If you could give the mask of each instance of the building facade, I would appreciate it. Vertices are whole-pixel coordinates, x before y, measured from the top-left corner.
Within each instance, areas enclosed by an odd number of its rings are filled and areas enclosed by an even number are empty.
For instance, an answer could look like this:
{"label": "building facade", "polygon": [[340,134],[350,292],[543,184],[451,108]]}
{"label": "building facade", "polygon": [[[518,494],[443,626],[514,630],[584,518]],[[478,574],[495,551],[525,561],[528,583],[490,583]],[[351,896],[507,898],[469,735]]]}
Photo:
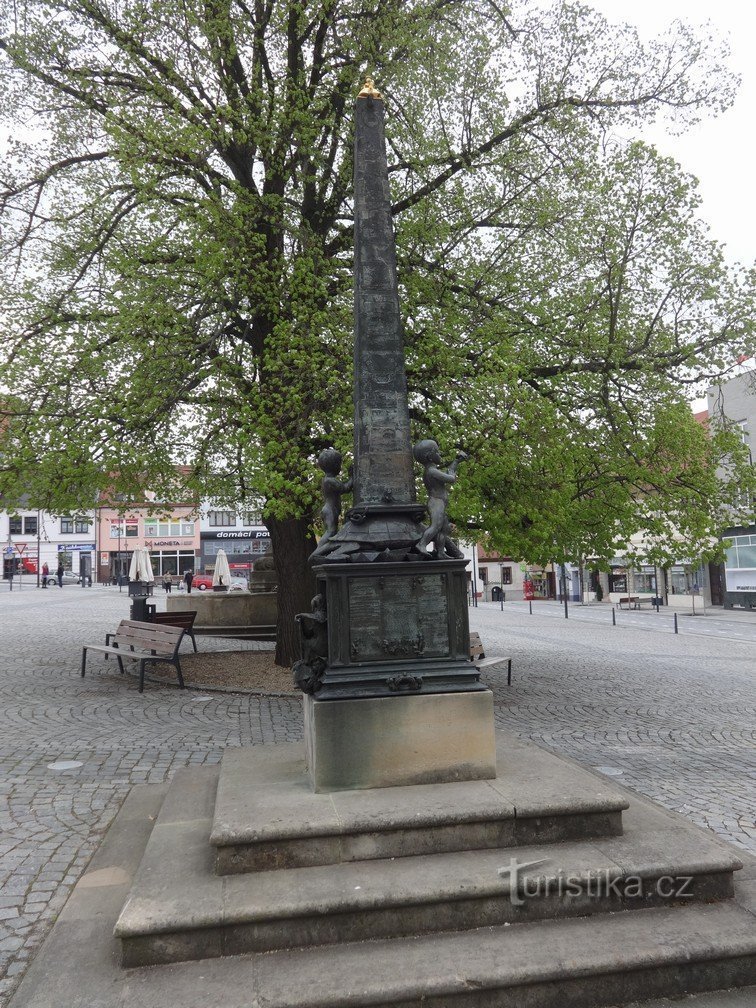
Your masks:
{"label": "building facade", "polygon": [[268,530],[263,524],[260,513],[255,511],[237,512],[205,504],[202,509],[200,524],[200,570],[209,574],[214,571],[218,551],[223,548],[226,553],[232,574],[247,578],[253,568],[254,562],[272,547]]}
{"label": "building facade", "polygon": [[74,515],[54,515],[44,511],[20,508],[17,513],[0,512],[0,540],[3,552],[2,577],[7,580],[11,573],[16,577],[27,578],[40,583],[44,564],[52,574],[62,563],[64,570],[89,579],[93,576],[95,564],[96,522],[94,510]]}
{"label": "building facade", "polygon": [[97,579],[103,583],[112,583],[127,577],[134,549],[146,548],[149,552],[155,576],[179,578],[188,570],[197,571],[199,562],[200,550],[199,524],[196,507],[188,504],[161,504],[146,502],[128,505],[126,511],[110,506],[102,506],[97,509]]}
{"label": "building facade", "polygon": [[[756,609],[756,502],[750,500],[752,521],[736,524],[722,530],[722,539],[728,543],[725,562],[718,570],[723,605],[727,608],[738,606]],[[736,430],[747,448],[753,466],[756,434],[756,370],[747,370],[725,382],[707,389],[707,402],[712,424],[724,423]]]}

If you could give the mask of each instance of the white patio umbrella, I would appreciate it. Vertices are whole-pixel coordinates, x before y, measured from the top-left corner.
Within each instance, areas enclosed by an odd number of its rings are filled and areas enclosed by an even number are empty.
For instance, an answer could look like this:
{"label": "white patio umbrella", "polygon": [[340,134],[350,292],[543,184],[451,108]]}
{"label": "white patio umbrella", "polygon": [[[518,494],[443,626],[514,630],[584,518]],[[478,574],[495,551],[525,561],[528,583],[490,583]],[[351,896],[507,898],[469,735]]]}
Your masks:
{"label": "white patio umbrella", "polygon": [[154,583],[154,573],[149,552],[145,546],[140,551],[141,555],[140,568],[140,580],[145,583]]}
{"label": "white patio umbrella", "polygon": [[133,552],[129,570],[129,580],[144,583],[154,583],[154,576],[151,561],[147,549],[142,547],[137,547]]}
{"label": "white patio umbrella", "polygon": [[231,574],[226,552],[222,548],[218,550],[213,576],[213,587],[222,586],[229,589],[231,580]]}
{"label": "white patio umbrella", "polygon": [[140,558],[141,548],[135,548],[132,553],[131,559],[128,572],[128,577],[130,581],[140,581],[139,572]]}

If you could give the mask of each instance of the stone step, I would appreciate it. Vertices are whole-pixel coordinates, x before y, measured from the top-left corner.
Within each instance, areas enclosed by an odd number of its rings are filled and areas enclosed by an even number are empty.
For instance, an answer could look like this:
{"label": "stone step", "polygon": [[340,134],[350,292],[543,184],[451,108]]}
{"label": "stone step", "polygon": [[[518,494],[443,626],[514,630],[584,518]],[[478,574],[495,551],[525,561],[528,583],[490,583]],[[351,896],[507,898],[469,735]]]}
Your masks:
{"label": "stone step", "polygon": [[497,732],[497,779],[314,794],[306,776],[302,747],[298,744],[234,749],[225,751],[210,839],[216,851],[216,872],[224,874],[474,849],[499,848],[580,838],[620,834],[627,797],[602,778],[504,732]]}
{"label": "stone step", "polygon": [[257,952],[511,924],[560,917],[589,915],[705,900],[721,900],[732,896],[732,872],[742,865],[728,848],[647,802],[631,802],[624,836],[559,842],[501,850],[486,849],[267,871],[222,877],[213,874],[208,837],[217,770],[203,769],[177,773],[154,829],[115,932],[121,941],[123,965],[132,967]]}
{"label": "stone step", "polygon": [[[551,921],[387,941],[378,941],[178,963],[170,966],[120,969],[112,930],[162,801],[163,785],[133,788],[14,996],[10,1008],[222,1008],[419,1008],[586,1008],[605,1008],[643,1001],[642,1008],[672,1008],[663,1003],[647,1005],[648,998],[676,998],[696,992],[721,990],[723,994],[691,999],[692,1008],[751,1008],[750,991],[731,991],[755,983],[754,892],[747,904],[748,885],[736,882],[736,901],[746,889],[745,909],[737,901]],[[740,874],[756,879],[756,868],[751,864]]]}
{"label": "stone step", "polygon": [[756,985],[745,988],[714,991],[686,995],[672,999],[667,997],[639,1002],[634,1002],[625,1008],[754,1008],[756,1004]]}
{"label": "stone step", "polygon": [[212,1004],[221,991],[223,1008],[378,1008],[593,1008],[625,1004],[640,997],[671,995],[749,984],[756,980],[756,939],[752,916],[733,903],[708,906],[638,911],[603,917],[576,918],[388,941],[378,941],[186,964],[166,970],[150,970],[150,983],[132,984],[134,993],[150,991],[152,998],[142,1008],[158,1005],[156,984],[169,984],[172,998],[195,997],[194,1003]]}

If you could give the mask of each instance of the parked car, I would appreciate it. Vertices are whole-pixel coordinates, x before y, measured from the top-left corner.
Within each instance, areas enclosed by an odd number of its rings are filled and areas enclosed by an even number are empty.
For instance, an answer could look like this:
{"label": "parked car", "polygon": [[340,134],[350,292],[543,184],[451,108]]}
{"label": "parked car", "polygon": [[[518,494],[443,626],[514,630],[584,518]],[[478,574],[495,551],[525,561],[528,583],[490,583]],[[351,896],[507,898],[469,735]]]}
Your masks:
{"label": "parked car", "polygon": [[[63,585],[79,584],[81,580],[79,574],[67,570],[63,572],[62,581]],[[55,571],[53,569],[48,576],[48,585],[57,585],[58,581]]]}
{"label": "parked car", "polygon": [[213,580],[212,575],[202,574],[194,574],[192,584],[192,589],[201,591],[212,590],[213,584]]}

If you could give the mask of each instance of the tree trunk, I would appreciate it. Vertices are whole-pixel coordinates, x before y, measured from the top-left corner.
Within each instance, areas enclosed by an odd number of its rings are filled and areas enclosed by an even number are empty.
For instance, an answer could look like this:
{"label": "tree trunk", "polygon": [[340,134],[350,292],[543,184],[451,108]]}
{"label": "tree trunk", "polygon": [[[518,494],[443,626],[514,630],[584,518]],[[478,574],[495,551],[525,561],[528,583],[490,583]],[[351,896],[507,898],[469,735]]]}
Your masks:
{"label": "tree trunk", "polygon": [[309,531],[310,525],[306,519],[280,519],[267,518],[265,522],[270,534],[274,560],[278,577],[278,617],[275,660],[277,665],[290,668],[300,656],[299,630],[295,618],[296,614],[310,611],[312,598],[315,593],[315,580],[307,558],[315,547],[315,542]]}

